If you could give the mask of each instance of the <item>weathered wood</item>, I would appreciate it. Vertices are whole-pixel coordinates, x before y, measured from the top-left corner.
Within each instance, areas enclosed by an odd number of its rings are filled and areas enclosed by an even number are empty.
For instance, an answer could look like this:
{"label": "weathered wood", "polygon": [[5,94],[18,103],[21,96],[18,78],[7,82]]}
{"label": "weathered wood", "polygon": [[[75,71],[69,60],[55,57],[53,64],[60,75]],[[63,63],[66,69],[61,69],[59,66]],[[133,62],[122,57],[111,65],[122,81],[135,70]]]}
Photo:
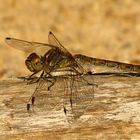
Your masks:
{"label": "weathered wood", "polygon": [[[30,96],[33,92],[35,88],[35,84],[27,85],[24,81],[17,79],[9,79],[0,81],[0,139],[36,139],[133,139],[140,139],[140,77],[136,77],[110,76],[100,76],[102,75],[94,76],[93,74],[94,82],[99,86],[95,88],[94,97],[91,103],[85,111],[76,121],[72,122],[68,122],[67,118],[63,110],[63,105],[62,101],[57,101],[62,99],[60,98],[62,97],[54,96],[50,102],[54,105],[54,108],[46,108],[43,112],[43,110],[40,111],[36,110],[33,112],[27,112],[26,108],[26,104]],[[57,93],[55,94],[56,96],[60,86],[54,86],[53,91]],[[61,80],[59,83],[61,84]]]}

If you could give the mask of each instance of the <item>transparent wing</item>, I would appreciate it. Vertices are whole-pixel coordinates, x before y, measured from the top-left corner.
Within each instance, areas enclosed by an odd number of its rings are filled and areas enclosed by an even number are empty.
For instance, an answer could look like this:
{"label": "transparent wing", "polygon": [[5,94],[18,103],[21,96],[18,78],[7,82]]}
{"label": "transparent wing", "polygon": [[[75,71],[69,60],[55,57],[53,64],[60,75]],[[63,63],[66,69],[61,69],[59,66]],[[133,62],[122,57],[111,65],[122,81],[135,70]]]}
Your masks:
{"label": "transparent wing", "polygon": [[70,77],[69,81],[65,81],[66,85],[65,92],[66,97],[64,101],[65,101],[66,112],[67,120],[70,122],[74,121],[80,118],[80,116],[82,116],[91,105],[92,107],[92,102],[94,99],[94,90],[95,86],[94,79],[87,75],[83,76],[78,76],[78,75],[76,76],[70,76]]}
{"label": "transparent wing", "polygon": [[[62,105],[63,96],[64,90],[65,89],[59,87],[61,86],[57,80],[56,81],[52,87],[48,90],[48,86],[49,88],[51,84],[54,79],[54,77],[48,78],[50,77],[44,77],[40,79],[36,86],[36,88],[34,92],[29,100],[29,102],[31,105],[31,106],[30,110],[34,110],[36,112],[40,112],[45,113],[46,111],[61,110],[63,106]],[[32,100],[34,97],[34,102],[32,105]],[[57,89],[59,90],[56,90]]]}
{"label": "transparent wing", "polygon": [[48,39],[49,44],[50,44],[54,46],[55,46],[66,54],[67,54],[71,55],[67,49],[61,44],[52,32],[49,32]]}
{"label": "transparent wing", "polygon": [[86,76],[70,75],[72,76],[65,75],[67,76],[56,76],[56,81],[52,88],[48,91],[48,88],[51,82],[49,81],[53,79],[48,79],[47,77],[43,79],[43,77],[37,84],[37,86],[35,91],[32,97],[35,97],[34,107],[33,107],[35,112],[40,112],[44,113],[50,111],[54,112],[53,111],[59,110],[64,111],[61,113],[65,113],[68,122],[72,122],[75,121],[81,117],[86,111],[86,109],[92,105],[92,101],[94,100],[94,88],[95,84],[93,78],[90,78],[90,74],[89,76],[84,75]]}
{"label": "transparent wing", "polygon": [[54,46],[49,44],[36,42],[31,42],[27,41],[14,38],[10,38],[8,36],[5,40],[6,43],[10,46],[16,49],[21,50],[27,53],[36,52],[40,54],[44,53],[48,50],[47,49],[53,48],[57,48]]}

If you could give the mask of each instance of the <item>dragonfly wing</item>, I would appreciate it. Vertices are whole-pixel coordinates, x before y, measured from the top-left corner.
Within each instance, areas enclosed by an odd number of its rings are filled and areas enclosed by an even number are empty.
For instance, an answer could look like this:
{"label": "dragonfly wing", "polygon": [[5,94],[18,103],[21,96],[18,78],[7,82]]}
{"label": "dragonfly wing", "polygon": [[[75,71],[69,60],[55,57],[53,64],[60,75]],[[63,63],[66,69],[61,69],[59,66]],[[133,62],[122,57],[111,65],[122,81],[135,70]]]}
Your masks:
{"label": "dragonfly wing", "polygon": [[62,49],[60,50],[66,53],[69,53],[62,45],[54,35],[51,31],[48,36],[48,38],[49,44],[36,42],[31,42],[19,39],[7,37],[6,39],[5,37],[5,42],[10,46],[16,49],[21,50],[25,52],[34,52],[34,51],[39,49],[40,48],[42,49],[44,46],[46,51],[47,47],[51,48],[55,48],[53,49],[57,48]]}
{"label": "dragonfly wing", "polygon": [[56,83],[55,81],[53,88],[52,86],[48,92],[48,87],[49,87],[51,83],[50,80],[52,80],[53,76],[49,79],[48,77],[44,78],[41,78],[39,82],[38,81],[37,86],[34,93],[31,97],[30,102],[32,98],[33,96],[35,100],[33,107],[35,112],[44,113],[50,111],[58,110],[62,110],[63,109],[65,114],[68,121],[68,122],[72,122],[78,120],[86,111],[88,107],[90,107],[94,98],[94,80],[92,79],[90,79],[90,74],[87,78],[87,76],[82,77],[82,76],[75,75],[71,76],[65,75],[67,76],[59,76],[55,77],[56,79]]}
{"label": "dragonfly wing", "polygon": [[49,44],[55,46],[59,49],[66,54],[67,54],[71,55],[67,49],[62,45],[51,31],[50,31],[48,36],[48,40]]}
{"label": "dragonfly wing", "polygon": [[16,49],[21,50],[27,53],[30,53],[35,52],[40,54],[44,54],[47,50],[47,49],[52,48],[56,48],[56,47],[45,43],[33,42],[31,42],[27,41],[14,38],[7,37],[5,40],[6,43],[10,46]]}
{"label": "dragonfly wing", "polygon": [[57,90],[55,89],[60,89],[60,86],[59,88],[56,86],[60,85],[58,83],[56,80],[57,83],[54,83],[53,87],[52,85],[49,91],[48,88],[49,86],[50,88],[50,86],[54,80],[54,77],[48,78],[50,77],[44,77],[40,79],[36,86],[36,88],[33,94],[30,99],[30,103],[33,96],[35,100],[34,102],[33,109],[36,112],[41,112],[43,113],[54,110],[60,110],[62,109],[62,105],[61,100],[62,100],[62,96],[61,96],[63,92],[62,90]]}
{"label": "dragonfly wing", "polygon": [[65,110],[67,111],[66,113],[68,121],[74,121],[78,119],[86,112],[87,108],[91,106],[92,102],[94,99],[94,88],[95,84],[93,79],[92,79],[88,76],[83,76],[85,77],[79,76],[71,76],[69,82],[68,84],[67,82],[67,87],[66,91],[68,95],[67,97],[68,97],[65,104],[66,104],[67,107],[68,105],[68,109]]}
{"label": "dragonfly wing", "polygon": [[[30,109],[34,109],[34,107],[36,112],[36,108],[40,110],[40,108],[43,107],[41,106],[45,104],[42,102],[43,93],[42,92],[44,87],[46,87],[48,83],[46,80],[45,82],[43,78],[41,78],[38,82],[37,84],[34,92],[31,96],[29,100],[29,105],[30,103],[32,108]],[[34,102],[33,100],[34,98]]]}

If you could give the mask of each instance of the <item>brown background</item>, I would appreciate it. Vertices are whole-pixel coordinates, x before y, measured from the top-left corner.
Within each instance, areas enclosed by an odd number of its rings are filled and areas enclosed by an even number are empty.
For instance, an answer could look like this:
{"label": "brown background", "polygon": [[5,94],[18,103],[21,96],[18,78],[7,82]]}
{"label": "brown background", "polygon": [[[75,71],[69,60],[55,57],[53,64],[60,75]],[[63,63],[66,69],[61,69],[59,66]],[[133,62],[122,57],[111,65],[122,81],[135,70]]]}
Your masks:
{"label": "brown background", "polygon": [[[4,42],[4,38],[8,36],[22,39],[32,41],[47,42],[47,37],[50,30],[57,36],[60,41],[68,50],[74,54],[79,53],[85,54],[90,56],[131,63],[140,63],[140,1],[138,0],[72,0],[68,1],[64,0],[37,0],[1,0],[0,3],[0,78],[23,76],[30,74],[23,63],[28,54],[9,47]],[[73,139],[71,138],[80,139],[84,138],[87,139],[130,139],[140,139],[140,99],[139,101],[140,82],[139,77],[103,76],[94,76],[95,83],[99,86],[95,88],[95,96],[91,105],[87,105],[88,108],[75,124],[69,124],[63,110],[63,99],[54,96],[51,101],[55,107],[56,101],[60,101],[58,107],[39,113],[37,112],[30,116],[26,110],[26,104],[35,89],[35,84],[29,85],[25,82],[16,78],[12,79],[0,80],[0,138],[5,140],[10,139],[47,139]],[[52,93],[62,93],[55,83]]]}
{"label": "brown background", "polygon": [[96,57],[126,62],[133,63],[140,63],[140,21],[140,1],[136,0],[95,0],[97,1],[89,0],[84,1],[76,0],[67,1],[63,0],[21,0],[2,0],[0,6],[0,67],[0,78],[12,77],[30,74],[24,65],[24,61],[27,56],[28,55],[20,51],[7,47],[4,42],[4,38],[8,36],[22,39],[32,41],[47,42],[47,37],[50,30],[57,36],[61,43],[73,53],[80,53]]}

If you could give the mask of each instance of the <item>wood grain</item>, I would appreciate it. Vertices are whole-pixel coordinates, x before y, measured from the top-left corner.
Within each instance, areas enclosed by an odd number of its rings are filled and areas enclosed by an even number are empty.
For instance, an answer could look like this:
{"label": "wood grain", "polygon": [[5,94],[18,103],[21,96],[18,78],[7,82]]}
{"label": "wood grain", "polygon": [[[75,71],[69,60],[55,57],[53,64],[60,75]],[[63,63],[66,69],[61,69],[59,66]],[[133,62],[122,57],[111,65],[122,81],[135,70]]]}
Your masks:
{"label": "wood grain", "polygon": [[[92,75],[93,80],[99,86],[94,88],[94,97],[91,103],[84,112],[77,120],[73,122],[69,122],[63,110],[63,104],[60,96],[54,96],[51,101],[51,104],[54,104],[53,108],[46,107],[46,110],[36,110],[33,112],[27,112],[26,108],[26,104],[29,98],[33,92],[35,88],[36,84],[27,85],[25,81],[17,79],[8,79],[0,81],[0,140],[15,139],[26,139],[30,140],[37,139],[140,139],[140,77],[130,77],[110,75]],[[57,95],[60,87],[56,84],[53,88],[54,95]],[[61,81],[57,83],[62,85]]]}

